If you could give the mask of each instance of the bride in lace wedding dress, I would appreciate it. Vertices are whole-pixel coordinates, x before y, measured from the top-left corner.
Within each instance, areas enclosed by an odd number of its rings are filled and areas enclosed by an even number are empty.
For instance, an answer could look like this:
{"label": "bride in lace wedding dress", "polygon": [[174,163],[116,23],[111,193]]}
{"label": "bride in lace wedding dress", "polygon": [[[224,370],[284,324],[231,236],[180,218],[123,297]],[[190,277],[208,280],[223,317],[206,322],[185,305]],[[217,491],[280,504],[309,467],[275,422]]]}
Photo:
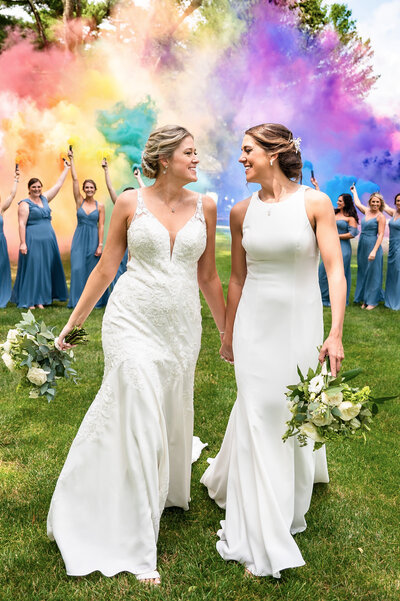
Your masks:
{"label": "bride in lace wedding dress", "polygon": [[69,575],[80,576],[98,570],[108,577],[125,570],[155,584],[159,582],[156,548],[160,519],[164,507],[177,506],[187,510],[189,506],[193,425],[193,378],[201,340],[200,286],[220,332],[224,329],[225,309],[222,289],[215,265],[216,206],[212,200],[184,189],[183,185],[197,180],[196,169],[198,161],[192,136],[183,127],[167,126],[154,131],[146,144],[142,163],[144,174],[157,180],[151,187],[123,193],[115,204],[106,246],[101,260],[91,275],[81,297],[59,339],[59,344],[65,349],[64,337],[76,324],[82,324],[114,276],[128,243],[131,258],[126,272],[119,279],[110,297],[103,320],[102,333],[105,366],[102,384],[79,429],[57,483],[48,515],[48,536],[57,542]]}

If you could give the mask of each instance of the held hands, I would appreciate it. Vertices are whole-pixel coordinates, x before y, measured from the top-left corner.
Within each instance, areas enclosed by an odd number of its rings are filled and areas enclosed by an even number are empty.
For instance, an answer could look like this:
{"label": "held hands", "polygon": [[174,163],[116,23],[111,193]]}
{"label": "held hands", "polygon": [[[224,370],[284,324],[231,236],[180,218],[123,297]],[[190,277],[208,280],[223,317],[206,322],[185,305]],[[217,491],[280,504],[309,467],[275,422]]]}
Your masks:
{"label": "held hands", "polygon": [[102,252],[103,248],[102,250],[102,245],[99,245],[96,250],[95,252],[95,256],[97,257],[101,256]]}
{"label": "held hands", "polygon": [[319,186],[318,182],[315,177],[311,177],[310,180],[312,184],[316,190],[319,190]]}
{"label": "held hands", "polygon": [[231,343],[228,343],[223,340],[220,349],[219,353],[222,359],[232,365],[234,364],[234,359],[232,345]]}
{"label": "held hands", "polygon": [[329,334],[328,338],[326,339],[321,348],[319,356],[319,360],[322,365],[327,355],[329,357],[332,376],[336,377],[341,368],[341,364],[344,358],[344,353],[341,336],[337,335]]}
{"label": "held hands", "polygon": [[376,252],[375,251],[371,251],[371,252],[368,257],[368,261],[371,261],[375,260],[376,256]]}
{"label": "held hands", "polygon": [[19,250],[21,254],[26,255],[28,251],[26,243],[21,243],[19,247]]}

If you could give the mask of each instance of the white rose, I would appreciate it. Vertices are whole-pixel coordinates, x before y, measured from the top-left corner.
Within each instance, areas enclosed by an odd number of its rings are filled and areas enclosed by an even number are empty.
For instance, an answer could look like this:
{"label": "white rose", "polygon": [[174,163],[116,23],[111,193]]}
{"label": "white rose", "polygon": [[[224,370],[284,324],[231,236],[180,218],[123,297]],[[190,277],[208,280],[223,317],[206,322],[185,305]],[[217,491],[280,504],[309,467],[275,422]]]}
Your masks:
{"label": "white rose", "polygon": [[320,410],[322,409],[317,410],[313,412],[312,413],[312,418],[311,416],[312,421],[315,426],[323,426],[331,424],[333,420],[333,418],[329,411],[330,410],[324,409]]}
{"label": "white rose", "polygon": [[43,369],[35,367],[31,367],[28,372],[27,375],[28,380],[34,384],[38,386],[42,386],[47,380],[47,375],[45,371]]}
{"label": "white rose", "polygon": [[342,403],[343,399],[343,395],[341,391],[333,392],[329,392],[329,388],[327,391],[321,393],[321,401],[328,405],[334,406],[338,406]]}
{"label": "white rose", "polygon": [[31,390],[29,394],[29,398],[38,398],[39,396],[39,391],[34,389],[35,390]]}
{"label": "white rose", "polygon": [[15,364],[11,356],[6,352],[2,354],[2,359],[6,366],[10,371],[14,371],[15,369]]}
{"label": "white rose", "polygon": [[3,350],[6,354],[9,354],[10,350],[11,350],[12,346],[11,342],[8,339],[6,342],[1,345],[1,346]]}
{"label": "white rose", "polygon": [[310,438],[316,442],[325,442],[325,439],[320,436],[316,428],[312,423],[308,422],[303,424],[299,427],[299,429],[300,433]]}
{"label": "white rose", "polygon": [[350,401],[344,401],[337,407],[341,413],[341,418],[345,421],[349,421],[356,417],[359,413],[361,409],[361,403],[354,404]]}
{"label": "white rose", "polygon": [[324,385],[324,378],[322,375],[318,375],[311,379],[309,384],[308,387],[309,392],[319,394],[322,389]]}
{"label": "white rose", "polygon": [[17,342],[17,335],[19,334],[19,330],[17,329],[10,329],[8,332],[7,336],[7,340],[13,343]]}

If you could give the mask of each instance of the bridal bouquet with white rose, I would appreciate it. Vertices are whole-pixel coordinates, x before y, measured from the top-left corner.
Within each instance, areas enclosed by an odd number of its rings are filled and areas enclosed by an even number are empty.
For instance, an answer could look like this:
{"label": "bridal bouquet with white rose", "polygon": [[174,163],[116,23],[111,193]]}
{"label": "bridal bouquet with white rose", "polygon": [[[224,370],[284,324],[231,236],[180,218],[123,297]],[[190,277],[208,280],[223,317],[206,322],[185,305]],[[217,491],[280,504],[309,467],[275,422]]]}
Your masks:
{"label": "bridal bouquet with white rose", "polygon": [[334,378],[328,370],[329,368],[325,362],[322,367],[319,363],[315,372],[310,368],[305,378],[299,367],[297,368],[300,379],[298,384],[288,386],[287,396],[289,400],[288,404],[292,417],[287,423],[288,428],[282,438],[285,442],[290,436],[297,436],[301,446],[306,446],[308,437],[314,441],[314,449],[318,449],[328,441],[361,436],[366,440],[366,432],[370,431],[370,425],[374,416],[378,413],[378,404],[382,403],[397,396],[373,397],[369,385],[361,388],[349,386],[348,382],[360,374],[362,370],[358,368],[339,374]]}
{"label": "bridal bouquet with white rose", "polygon": [[[60,350],[57,346],[57,338],[54,331],[55,327],[47,327],[43,321],[38,323],[29,309],[27,313],[22,313],[22,320],[8,331],[6,342],[0,345],[2,359],[8,369],[13,372],[21,372],[21,377],[17,388],[24,386],[29,388],[29,398],[35,398],[43,396],[49,401],[53,399],[56,393],[57,380],[64,377],[72,379],[77,384],[77,372],[72,366],[75,360],[73,350]],[[75,328],[64,340],[71,344],[86,343],[86,331],[81,328]]]}

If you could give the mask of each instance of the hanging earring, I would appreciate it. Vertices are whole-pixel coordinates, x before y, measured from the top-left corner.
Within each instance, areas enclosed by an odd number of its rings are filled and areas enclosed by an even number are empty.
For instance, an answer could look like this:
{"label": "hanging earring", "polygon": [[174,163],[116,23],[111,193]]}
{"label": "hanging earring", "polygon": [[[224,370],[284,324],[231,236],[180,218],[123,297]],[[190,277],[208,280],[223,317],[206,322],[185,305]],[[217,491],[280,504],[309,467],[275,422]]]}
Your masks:
{"label": "hanging earring", "polygon": [[274,165],[273,164],[273,160],[271,158],[270,160],[270,166]]}
{"label": "hanging earring", "polygon": [[164,174],[168,173],[167,172],[168,165],[164,165],[163,175]]}

